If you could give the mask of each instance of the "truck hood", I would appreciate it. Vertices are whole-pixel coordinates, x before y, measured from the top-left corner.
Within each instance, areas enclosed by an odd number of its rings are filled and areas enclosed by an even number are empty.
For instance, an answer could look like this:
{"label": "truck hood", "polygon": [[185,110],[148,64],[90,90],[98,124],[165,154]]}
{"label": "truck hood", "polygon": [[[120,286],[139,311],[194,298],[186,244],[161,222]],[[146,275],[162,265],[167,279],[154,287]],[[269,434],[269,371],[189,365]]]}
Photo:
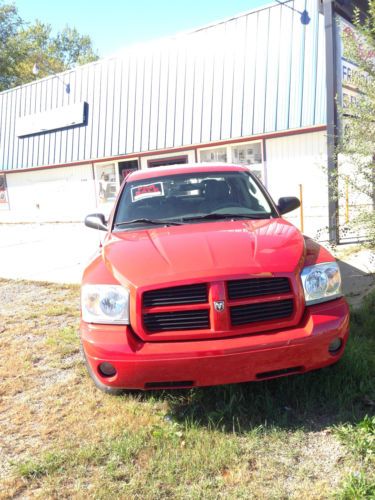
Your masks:
{"label": "truck hood", "polygon": [[168,227],[160,227],[144,230],[118,232],[110,234],[103,245],[102,255],[106,266],[120,284],[144,287],[184,281],[215,280],[229,276],[254,275],[268,276],[273,273],[293,273],[301,262],[301,258],[304,252],[304,240],[299,230],[282,218],[262,220],[215,221]]}

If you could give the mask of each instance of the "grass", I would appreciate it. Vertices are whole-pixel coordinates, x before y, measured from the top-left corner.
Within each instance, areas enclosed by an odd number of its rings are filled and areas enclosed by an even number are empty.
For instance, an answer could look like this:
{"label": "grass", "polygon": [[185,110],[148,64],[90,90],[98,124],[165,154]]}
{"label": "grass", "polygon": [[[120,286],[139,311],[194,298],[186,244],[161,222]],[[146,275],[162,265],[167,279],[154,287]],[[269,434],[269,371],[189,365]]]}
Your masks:
{"label": "grass", "polygon": [[57,334],[53,331],[48,333],[46,339],[46,345],[50,347],[54,351],[59,354],[63,356],[72,355],[79,352],[78,335],[77,330],[75,326],[68,326],[58,329]]}
{"label": "grass", "polygon": [[375,465],[375,416],[371,417],[366,415],[364,419],[355,425],[346,425],[338,429],[339,436],[352,451],[362,458],[364,463],[370,463],[371,465]]}
{"label": "grass", "polygon": [[71,498],[262,498],[350,499],[375,498],[374,472],[375,384],[375,293],[352,313],[351,337],[343,361],[331,368],[299,376],[254,383],[172,392],[128,393],[120,397],[112,397],[99,392],[89,380],[78,352],[79,342],[77,335],[79,293],[77,288],[0,280],[0,303],[9,305],[9,311],[2,305],[0,323],[5,326],[0,341],[3,362],[0,367],[0,392],[2,411],[0,415],[1,438],[4,444],[0,462],[0,497]]}
{"label": "grass", "polygon": [[361,498],[375,498],[375,416],[369,417],[367,414],[361,421],[354,425],[353,424],[343,425],[337,428],[337,434],[346,446],[358,460],[358,470],[347,478],[343,485],[339,496],[344,499]]}
{"label": "grass", "polygon": [[350,475],[344,482],[341,491],[337,494],[337,498],[339,498],[342,500],[365,499],[375,499],[375,481],[367,478],[364,474],[360,473],[356,473]]}
{"label": "grass", "polygon": [[344,259],[353,255],[367,247],[366,246],[366,244],[348,244],[350,245],[346,245],[336,246],[333,248],[335,256],[340,259]]}

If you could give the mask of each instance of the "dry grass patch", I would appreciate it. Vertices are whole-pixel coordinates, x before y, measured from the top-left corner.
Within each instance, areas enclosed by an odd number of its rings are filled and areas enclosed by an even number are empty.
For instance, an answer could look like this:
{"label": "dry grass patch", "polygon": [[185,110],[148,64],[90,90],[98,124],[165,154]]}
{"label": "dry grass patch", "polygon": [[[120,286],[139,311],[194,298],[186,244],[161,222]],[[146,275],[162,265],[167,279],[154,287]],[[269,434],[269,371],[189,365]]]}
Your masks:
{"label": "dry grass patch", "polygon": [[[0,369],[0,498],[208,498],[299,498],[323,499],[336,495],[346,498],[347,492],[371,491],[370,465],[364,465],[364,449],[370,441],[366,433],[372,432],[372,425],[356,428],[368,409],[363,407],[364,396],[372,400],[371,376],[375,373],[375,364],[363,356],[364,345],[369,352],[371,347],[365,337],[354,338],[342,365],[321,373],[260,383],[178,392],[128,393],[120,397],[112,397],[99,392],[88,378],[79,351],[78,327],[79,321],[79,287],[0,280],[0,347],[2,354]],[[362,332],[372,327],[359,312],[354,316]],[[354,450],[351,444],[356,436],[359,444]]]}

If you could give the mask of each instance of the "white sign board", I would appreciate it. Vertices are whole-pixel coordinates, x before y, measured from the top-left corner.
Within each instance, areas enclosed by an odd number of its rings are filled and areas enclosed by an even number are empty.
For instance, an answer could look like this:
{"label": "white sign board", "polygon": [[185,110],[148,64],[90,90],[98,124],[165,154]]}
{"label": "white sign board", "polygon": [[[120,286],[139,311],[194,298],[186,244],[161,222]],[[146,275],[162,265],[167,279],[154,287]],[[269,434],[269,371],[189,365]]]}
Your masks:
{"label": "white sign board", "polygon": [[21,137],[36,134],[78,125],[82,125],[85,121],[85,102],[81,102],[69,105],[58,108],[52,110],[25,116],[18,118],[16,124],[16,136]]}

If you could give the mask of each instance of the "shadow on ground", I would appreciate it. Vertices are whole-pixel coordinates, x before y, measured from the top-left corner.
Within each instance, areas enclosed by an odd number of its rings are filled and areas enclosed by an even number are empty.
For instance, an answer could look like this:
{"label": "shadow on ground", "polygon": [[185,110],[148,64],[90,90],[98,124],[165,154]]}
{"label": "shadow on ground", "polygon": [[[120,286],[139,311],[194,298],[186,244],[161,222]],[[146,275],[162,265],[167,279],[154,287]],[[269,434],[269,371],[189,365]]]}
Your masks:
{"label": "shadow on ground", "polygon": [[142,395],[140,399],[156,398],[167,402],[169,407],[169,417],[177,422],[215,428],[227,432],[246,432],[259,427],[274,427],[287,430],[300,429],[307,431],[319,431],[331,426],[346,423],[355,423],[361,421],[365,415],[374,413],[373,401],[374,395],[368,379],[368,370],[359,367],[349,352],[338,365],[313,373],[269,381],[239,384],[209,388],[200,388],[172,393]]}
{"label": "shadow on ground", "polygon": [[375,286],[375,263],[368,256],[368,262],[363,262],[361,267],[356,267],[339,259],[338,260],[339,265],[342,277],[343,292],[349,303],[355,307],[360,306],[363,299]]}
{"label": "shadow on ground", "polygon": [[[246,432],[255,428],[273,426],[287,430],[299,428],[314,431],[322,430],[333,425],[359,422],[366,415],[375,414],[375,291],[364,298],[365,292],[374,287],[374,276],[341,262],[345,275],[344,289],[351,290],[354,298],[361,296],[361,307],[352,308],[351,317],[351,333],[344,356],[339,363],[328,368],[309,373],[266,381],[205,388],[200,388],[184,391],[170,391],[146,393],[139,394],[140,400],[147,400],[153,398],[167,402],[169,409],[168,417],[180,423],[194,423],[200,426],[210,426],[226,432]],[[354,288],[352,280],[359,280]]]}

